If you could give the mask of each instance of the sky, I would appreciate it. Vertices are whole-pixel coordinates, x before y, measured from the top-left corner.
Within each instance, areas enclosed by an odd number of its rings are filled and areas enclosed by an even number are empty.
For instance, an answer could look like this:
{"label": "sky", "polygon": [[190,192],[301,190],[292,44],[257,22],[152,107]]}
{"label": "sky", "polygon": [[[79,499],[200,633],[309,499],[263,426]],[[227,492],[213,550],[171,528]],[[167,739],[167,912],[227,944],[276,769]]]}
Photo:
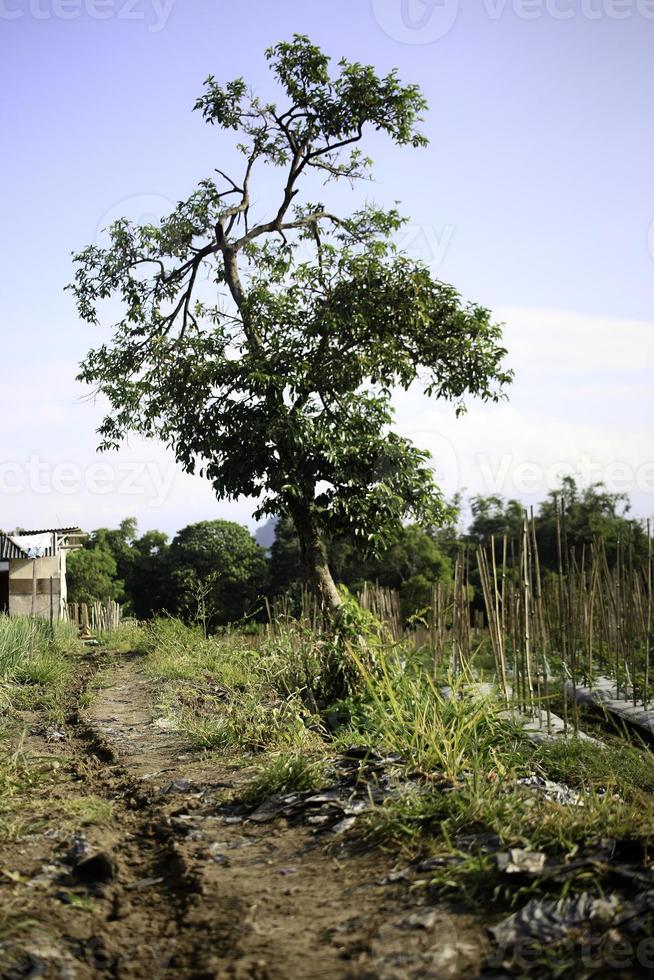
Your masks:
{"label": "sky", "polygon": [[[654,0],[406,0],[238,0],[0,0],[0,527],[65,525],[114,526],[127,514],[138,518],[140,529],[159,528],[170,533],[199,519],[226,518],[254,526],[252,500],[218,501],[204,480],[182,474],[166,447],[134,438],[117,453],[97,455],[95,433],[103,410],[75,380],[78,365],[103,332],[78,321],[71,296],[62,289],[72,276],[71,251],[102,240],[102,229],[119,216],[152,221],[189,193],[199,179],[235,161],[231,138],[205,125],[192,106],[210,72],[223,82],[241,75],[266,96],[275,94],[263,54],[266,47],[295,33],[307,34],[331,55],[374,64],[380,72],[397,67],[403,81],[419,83],[430,104],[423,127],[431,143],[425,150],[399,149],[373,138],[376,183],[341,196],[338,204],[354,208],[367,199],[400,206],[409,221],[400,244],[468,298],[487,306],[505,326],[504,337],[515,379],[505,404],[470,403],[466,417],[413,391],[396,399],[398,430],[432,451],[437,475],[447,493],[498,493],[536,504],[568,473],[630,495],[636,517],[654,515],[653,375],[654,371],[654,130],[651,117],[654,88]],[[267,177],[257,187],[257,206],[263,215],[276,187]]]}

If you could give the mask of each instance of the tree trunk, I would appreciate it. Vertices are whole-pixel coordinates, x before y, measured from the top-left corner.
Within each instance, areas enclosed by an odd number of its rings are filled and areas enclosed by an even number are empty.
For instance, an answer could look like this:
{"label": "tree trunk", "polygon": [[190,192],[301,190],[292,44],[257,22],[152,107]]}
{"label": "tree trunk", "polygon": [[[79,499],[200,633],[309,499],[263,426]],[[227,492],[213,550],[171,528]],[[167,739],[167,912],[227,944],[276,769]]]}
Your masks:
{"label": "tree trunk", "polygon": [[[320,530],[312,514],[310,505],[300,505],[294,507],[291,515],[299,537],[307,582],[314,592],[327,618],[333,623],[338,621],[343,601],[333,579],[329,566],[326,547]],[[250,350],[259,353],[264,352],[264,344],[248,313],[245,293],[240,277],[236,252],[225,243],[224,228],[220,224],[217,230],[218,243],[222,252],[226,279],[232,296],[241,314]],[[278,408],[283,409],[283,400],[274,385],[270,385],[267,398]],[[280,456],[284,454],[283,446],[277,445]]]}
{"label": "tree trunk", "polygon": [[333,579],[329,566],[326,547],[320,530],[308,509],[295,508],[292,515],[294,524],[299,537],[307,582],[314,592],[327,617],[333,622],[338,620],[343,603],[343,599]]}

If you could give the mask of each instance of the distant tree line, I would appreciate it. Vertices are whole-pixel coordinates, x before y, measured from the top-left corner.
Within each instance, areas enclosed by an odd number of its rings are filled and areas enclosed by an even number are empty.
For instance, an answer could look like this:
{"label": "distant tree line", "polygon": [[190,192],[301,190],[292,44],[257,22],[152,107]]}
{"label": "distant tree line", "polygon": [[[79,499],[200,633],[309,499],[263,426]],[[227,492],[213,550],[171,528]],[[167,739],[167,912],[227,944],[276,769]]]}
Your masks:
{"label": "distant tree line", "polygon": [[[207,520],[183,528],[170,541],[165,533],[153,529],[139,536],[136,519],[126,518],[117,529],[98,528],[89,535],[83,548],[68,555],[68,586],[70,601],[116,600],[124,604],[127,612],[143,620],[164,612],[201,623],[209,630],[240,620],[262,618],[266,599],[286,595],[298,602],[304,579],[300,542],[291,520],[278,520],[269,550],[260,545],[247,528],[226,520]],[[459,526],[460,500],[452,501],[449,521],[437,528],[406,525],[394,541],[378,558],[369,557],[360,542],[343,537],[329,541],[329,557],[336,581],[356,593],[366,581],[398,590],[405,619],[429,604],[433,583],[451,581],[458,553],[496,539],[499,549],[506,536],[511,564],[515,564],[523,529],[524,505],[517,500],[491,495],[472,498],[470,525],[463,531]],[[561,550],[579,562],[592,546],[602,546],[611,567],[618,560],[620,550],[631,562],[644,563],[649,549],[645,524],[631,517],[627,495],[611,493],[601,483],[581,489],[573,478],[568,478],[534,510],[539,558],[544,575],[557,573]],[[475,562],[469,562],[471,583],[476,584]]]}

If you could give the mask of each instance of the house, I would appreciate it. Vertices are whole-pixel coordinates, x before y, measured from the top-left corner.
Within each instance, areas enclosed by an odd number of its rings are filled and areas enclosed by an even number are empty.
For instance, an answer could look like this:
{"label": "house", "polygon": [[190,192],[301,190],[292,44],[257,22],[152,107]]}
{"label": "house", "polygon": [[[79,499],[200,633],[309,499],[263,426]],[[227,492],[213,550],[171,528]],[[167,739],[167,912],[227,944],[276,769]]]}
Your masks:
{"label": "house", "polygon": [[32,615],[55,619],[66,618],[67,602],[66,575],[66,555],[68,551],[80,547],[84,533],[77,527],[26,531],[22,530],[10,533],[0,532],[0,611],[13,616]]}

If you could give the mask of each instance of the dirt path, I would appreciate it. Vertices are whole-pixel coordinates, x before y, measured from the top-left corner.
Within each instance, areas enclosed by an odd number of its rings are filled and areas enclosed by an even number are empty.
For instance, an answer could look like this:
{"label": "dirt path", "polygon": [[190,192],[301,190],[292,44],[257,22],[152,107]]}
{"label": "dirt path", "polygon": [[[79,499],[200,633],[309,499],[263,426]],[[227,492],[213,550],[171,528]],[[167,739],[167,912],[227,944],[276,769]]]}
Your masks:
{"label": "dirt path", "polygon": [[[477,977],[485,943],[483,928],[468,917],[419,907],[420,896],[409,896],[402,884],[381,884],[400,862],[378,852],[357,855],[345,846],[329,850],[311,828],[287,825],[284,820],[261,824],[225,815],[220,805],[245,777],[242,772],[195,752],[156,715],[156,693],[134,658],[115,658],[90,708],[71,711],[66,752],[74,778],[68,792],[93,793],[113,805],[114,818],[107,827],[91,827],[73,841],[52,835],[26,844],[15,860],[27,885],[43,876],[44,861],[51,877],[31,891],[31,903],[14,887],[13,903],[41,924],[29,927],[19,942],[20,956],[0,976],[9,980],[30,976],[85,978],[236,978],[242,980],[312,980],[316,978],[368,978],[372,980]],[[9,886],[0,885],[0,901]]]}

